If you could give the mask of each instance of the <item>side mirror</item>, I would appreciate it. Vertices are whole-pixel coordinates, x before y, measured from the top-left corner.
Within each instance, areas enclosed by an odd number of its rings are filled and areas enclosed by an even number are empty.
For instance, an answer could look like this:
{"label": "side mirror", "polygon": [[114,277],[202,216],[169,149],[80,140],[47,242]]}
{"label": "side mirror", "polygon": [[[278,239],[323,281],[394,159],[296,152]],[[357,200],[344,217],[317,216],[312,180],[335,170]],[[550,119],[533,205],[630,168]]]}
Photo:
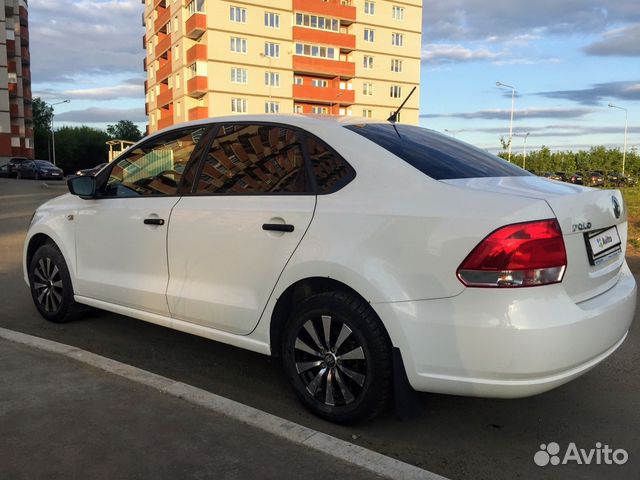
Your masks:
{"label": "side mirror", "polygon": [[96,181],[94,177],[88,176],[76,176],[68,179],[67,182],[68,187],[71,194],[79,196],[84,199],[88,199],[95,198],[96,190]]}

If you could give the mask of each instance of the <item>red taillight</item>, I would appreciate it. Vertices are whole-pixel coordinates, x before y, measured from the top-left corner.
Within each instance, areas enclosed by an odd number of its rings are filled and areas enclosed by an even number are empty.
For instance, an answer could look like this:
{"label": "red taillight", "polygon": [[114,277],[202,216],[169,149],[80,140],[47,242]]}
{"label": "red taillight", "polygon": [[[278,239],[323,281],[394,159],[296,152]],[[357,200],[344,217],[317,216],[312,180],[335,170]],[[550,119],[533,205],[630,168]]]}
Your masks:
{"label": "red taillight", "polygon": [[565,248],[560,227],[556,219],[545,220],[509,225],[498,229],[481,241],[460,265],[457,272],[458,277],[466,286],[479,287],[512,287],[535,286],[561,282],[567,263]]}

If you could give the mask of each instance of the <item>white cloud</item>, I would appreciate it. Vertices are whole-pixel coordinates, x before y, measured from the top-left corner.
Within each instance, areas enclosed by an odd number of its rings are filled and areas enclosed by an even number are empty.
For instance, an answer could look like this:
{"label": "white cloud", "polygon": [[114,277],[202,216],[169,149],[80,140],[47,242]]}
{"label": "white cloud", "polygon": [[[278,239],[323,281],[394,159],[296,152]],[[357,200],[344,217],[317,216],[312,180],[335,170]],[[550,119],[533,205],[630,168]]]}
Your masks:
{"label": "white cloud", "polygon": [[465,47],[461,45],[449,44],[428,44],[423,47],[422,54],[422,59],[427,62],[435,64],[448,63],[453,63],[494,60],[498,58],[505,53],[495,52],[485,48],[474,49]]}
{"label": "white cloud", "polygon": [[75,110],[62,113],[55,115],[56,122],[68,123],[69,122],[86,124],[87,123],[98,123],[96,124],[113,123],[122,120],[130,120],[136,123],[146,122],[146,116],[143,108],[130,108],[126,109],[114,108],[96,108],[94,107],[81,110]]}

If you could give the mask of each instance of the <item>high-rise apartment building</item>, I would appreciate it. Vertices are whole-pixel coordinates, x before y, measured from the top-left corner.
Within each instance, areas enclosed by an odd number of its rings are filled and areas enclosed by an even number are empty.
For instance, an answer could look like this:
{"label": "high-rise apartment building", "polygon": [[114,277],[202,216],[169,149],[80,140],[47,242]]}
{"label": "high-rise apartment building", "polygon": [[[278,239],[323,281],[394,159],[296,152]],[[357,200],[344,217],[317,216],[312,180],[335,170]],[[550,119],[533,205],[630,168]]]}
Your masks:
{"label": "high-rise apartment building", "polygon": [[[237,113],[304,113],[352,115],[385,119],[394,111],[420,80],[422,0],[254,0],[238,1],[216,0],[145,0],[146,6],[143,19],[146,31],[143,41],[147,51],[143,66],[147,72],[146,103],[150,132],[184,121]],[[402,112],[400,122],[418,123],[419,92],[415,92]]]}
{"label": "high-rise apartment building", "polygon": [[33,158],[34,154],[33,137],[32,103],[30,66],[28,20],[28,5],[26,0],[5,0],[0,3],[1,7],[0,12],[0,162],[12,157],[20,157]]}

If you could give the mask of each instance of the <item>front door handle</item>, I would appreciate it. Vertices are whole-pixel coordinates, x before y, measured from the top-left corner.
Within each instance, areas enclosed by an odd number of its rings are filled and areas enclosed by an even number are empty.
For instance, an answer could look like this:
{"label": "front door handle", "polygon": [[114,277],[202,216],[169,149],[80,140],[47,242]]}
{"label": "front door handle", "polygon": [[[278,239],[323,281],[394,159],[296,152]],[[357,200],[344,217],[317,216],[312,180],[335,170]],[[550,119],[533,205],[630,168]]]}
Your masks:
{"label": "front door handle", "polygon": [[294,226],[290,224],[270,224],[266,223],[262,225],[262,229],[266,231],[291,232],[295,231],[294,230]]}
{"label": "front door handle", "polygon": [[164,225],[165,221],[164,219],[156,218],[148,218],[144,219],[144,224],[149,225]]}

